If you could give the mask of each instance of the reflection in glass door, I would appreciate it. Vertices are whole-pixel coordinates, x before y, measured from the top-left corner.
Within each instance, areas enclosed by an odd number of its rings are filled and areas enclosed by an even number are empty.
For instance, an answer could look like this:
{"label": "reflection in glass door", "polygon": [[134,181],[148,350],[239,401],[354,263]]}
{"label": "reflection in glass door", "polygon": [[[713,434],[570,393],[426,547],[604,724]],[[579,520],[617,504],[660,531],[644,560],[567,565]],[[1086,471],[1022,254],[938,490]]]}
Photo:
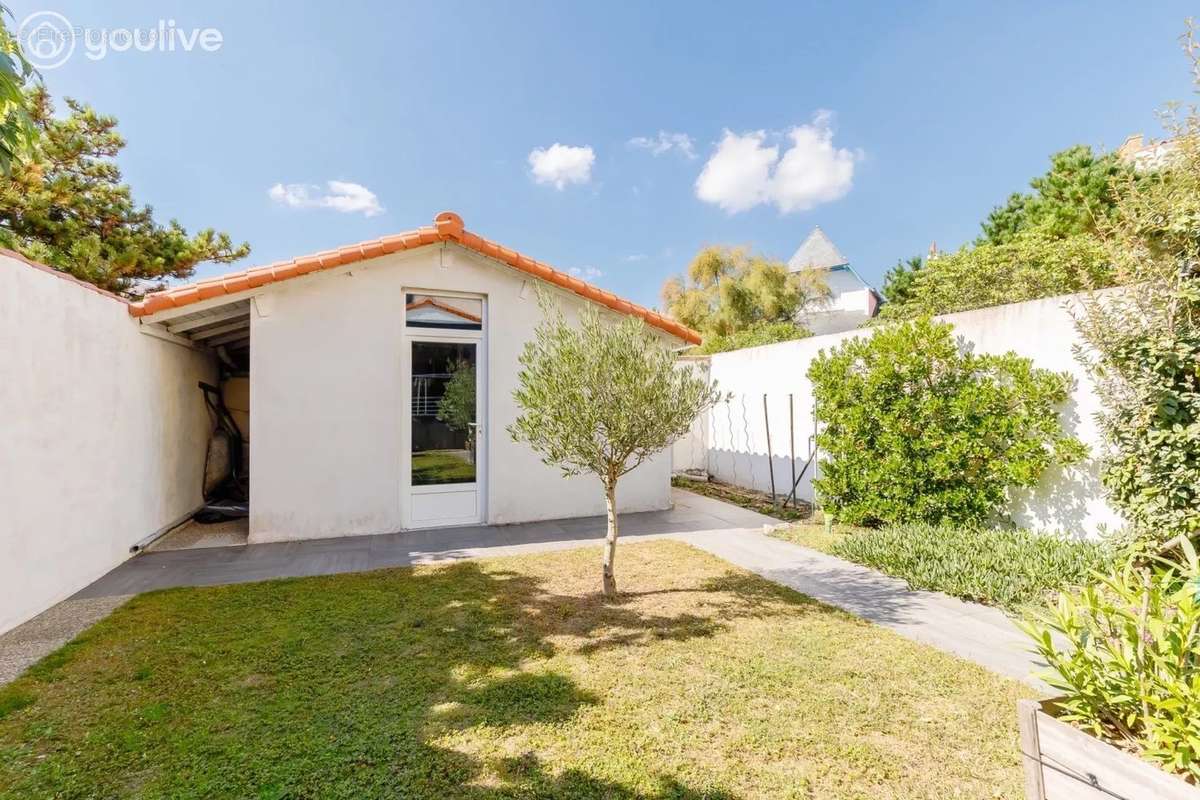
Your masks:
{"label": "reflection in glass door", "polygon": [[472,342],[413,341],[412,348],[411,415],[411,485],[415,487],[445,484],[469,484],[476,482],[477,423],[476,344]]}
{"label": "reflection in glass door", "polygon": [[482,391],[478,361],[479,341],[436,337],[410,339],[410,466],[407,503],[409,526],[422,527],[478,523],[481,519],[482,454],[485,448],[479,423]]}

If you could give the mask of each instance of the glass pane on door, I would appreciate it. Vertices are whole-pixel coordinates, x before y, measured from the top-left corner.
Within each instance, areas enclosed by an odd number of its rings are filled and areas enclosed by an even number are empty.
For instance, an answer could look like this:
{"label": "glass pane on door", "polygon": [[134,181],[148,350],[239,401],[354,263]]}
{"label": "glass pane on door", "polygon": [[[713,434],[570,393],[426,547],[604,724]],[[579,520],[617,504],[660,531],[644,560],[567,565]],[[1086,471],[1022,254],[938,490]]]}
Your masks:
{"label": "glass pane on door", "polygon": [[411,424],[411,486],[475,483],[476,479],[476,391],[476,343],[413,341],[412,345]]}

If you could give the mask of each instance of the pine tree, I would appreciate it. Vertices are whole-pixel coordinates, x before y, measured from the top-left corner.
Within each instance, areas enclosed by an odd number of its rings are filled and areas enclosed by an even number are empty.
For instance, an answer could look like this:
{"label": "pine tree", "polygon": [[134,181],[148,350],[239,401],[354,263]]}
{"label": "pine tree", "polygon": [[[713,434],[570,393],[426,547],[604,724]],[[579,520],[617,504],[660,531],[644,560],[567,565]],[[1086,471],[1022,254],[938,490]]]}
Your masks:
{"label": "pine tree", "polygon": [[36,137],[27,156],[14,163],[10,173],[0,178],[0,246],[11,248],[47,265],[111,291],[136,297],[168,278],[187,278],[198,264],[206,261],[231,262],[249,254],[249,244],[233,245],[228,234],[205,229],[191,236],[175,219],[163,226],[154,220],[152,207],[136,205],[114,159],[126,144],[117,131],[117,121],[73,99],[65,100],[70,113],[64,118],[55,118],[53,104],[44,87],[37,85],[25,94]]}

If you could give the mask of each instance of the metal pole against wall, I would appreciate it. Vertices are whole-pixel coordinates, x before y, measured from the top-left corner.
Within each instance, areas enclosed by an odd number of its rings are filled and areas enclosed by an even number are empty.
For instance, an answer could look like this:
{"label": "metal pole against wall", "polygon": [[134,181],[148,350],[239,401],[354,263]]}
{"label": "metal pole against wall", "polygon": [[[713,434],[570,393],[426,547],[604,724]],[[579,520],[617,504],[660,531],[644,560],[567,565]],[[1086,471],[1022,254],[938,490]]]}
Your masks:
{"label": "metal pole against wall", "polygon": [[764,419],[767,444],[767,454],[770,478],[770,483],[772,503],[777,505],[773,467],[773,463],[768,411],[767,394],[763,393],[763,400]]}
{"label": "metal pole against wall", "polygon": [[813,505],[816,506],[816,493],[815,482],[819,476],[819,465],[817,441],[817,435],[819,422],[817,404],[815,397],[813,403],[813,429],[811,456],[813,463]]}
{"label": "metal pole against wall", "polygon": [[[789,443],[790,463],[791,477],[793,488],[796,483],[795,465],[794,432],[794,397],[793,393],[789,393]],[[785,508],[788,501],[786,497],[784,503]],[[788,494],[794,496],[794,490]]]}

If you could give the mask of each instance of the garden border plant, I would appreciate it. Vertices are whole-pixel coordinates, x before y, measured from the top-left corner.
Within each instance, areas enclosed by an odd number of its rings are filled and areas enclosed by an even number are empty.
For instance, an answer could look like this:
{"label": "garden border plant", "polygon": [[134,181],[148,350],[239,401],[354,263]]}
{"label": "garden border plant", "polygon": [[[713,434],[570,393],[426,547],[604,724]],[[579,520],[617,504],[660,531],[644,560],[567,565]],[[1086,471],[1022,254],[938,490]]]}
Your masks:
{"label": "garden border plant", "polygon": [[[1054,700],[1060,719],[1194,782],[1200,782],[1200,559],[1190,540],[1181,536],[1171,557],[1134,553],[1106,573],[1096,573],[1096,583],[1061,594],[1053,610],[1033,616],[1022,624],[1035,643],[1037,652],[1053,670],[1044,679],[1064,694]],[[1069,648],[1059,647],[1055,635],[1071,643]]]}
{"label": "garden border plant", "polygon": [[[1102,477],[1112,503],[1129,521],[1132,532],[1130,552],[1117,567],[1096,576],[1096,584],[1061,595],[1053,612],[1031,618],[1025,626],[1038,651],[1055,672],[1045,679],[1064,693],[1053,702],[1058,718],[1195,784],[1200,783],[1200,563],[1193,540],[1200,532],[1200,112],[1194,105],[1180,115],[1173,107],[1163,117],[1173,145],[1148,176],[1121,184],[1114,213],[1098,225],[1098,235],[1123,288],[1085,295],[1072,309],[1084,344],[1075,355],[1089,370],[1102,405],[1096,419],[1109,447],[1101,454]],[[1190,21],[1182,43],[1191,60],[1194,86],[1200,90],[1200,48]],[[1142,765],[1130,761],[1115,776],[1129,784]],[[1171,795],[1185,797],[1185,783]],[[1041,770],[1040,756],[1030,771]]]}

